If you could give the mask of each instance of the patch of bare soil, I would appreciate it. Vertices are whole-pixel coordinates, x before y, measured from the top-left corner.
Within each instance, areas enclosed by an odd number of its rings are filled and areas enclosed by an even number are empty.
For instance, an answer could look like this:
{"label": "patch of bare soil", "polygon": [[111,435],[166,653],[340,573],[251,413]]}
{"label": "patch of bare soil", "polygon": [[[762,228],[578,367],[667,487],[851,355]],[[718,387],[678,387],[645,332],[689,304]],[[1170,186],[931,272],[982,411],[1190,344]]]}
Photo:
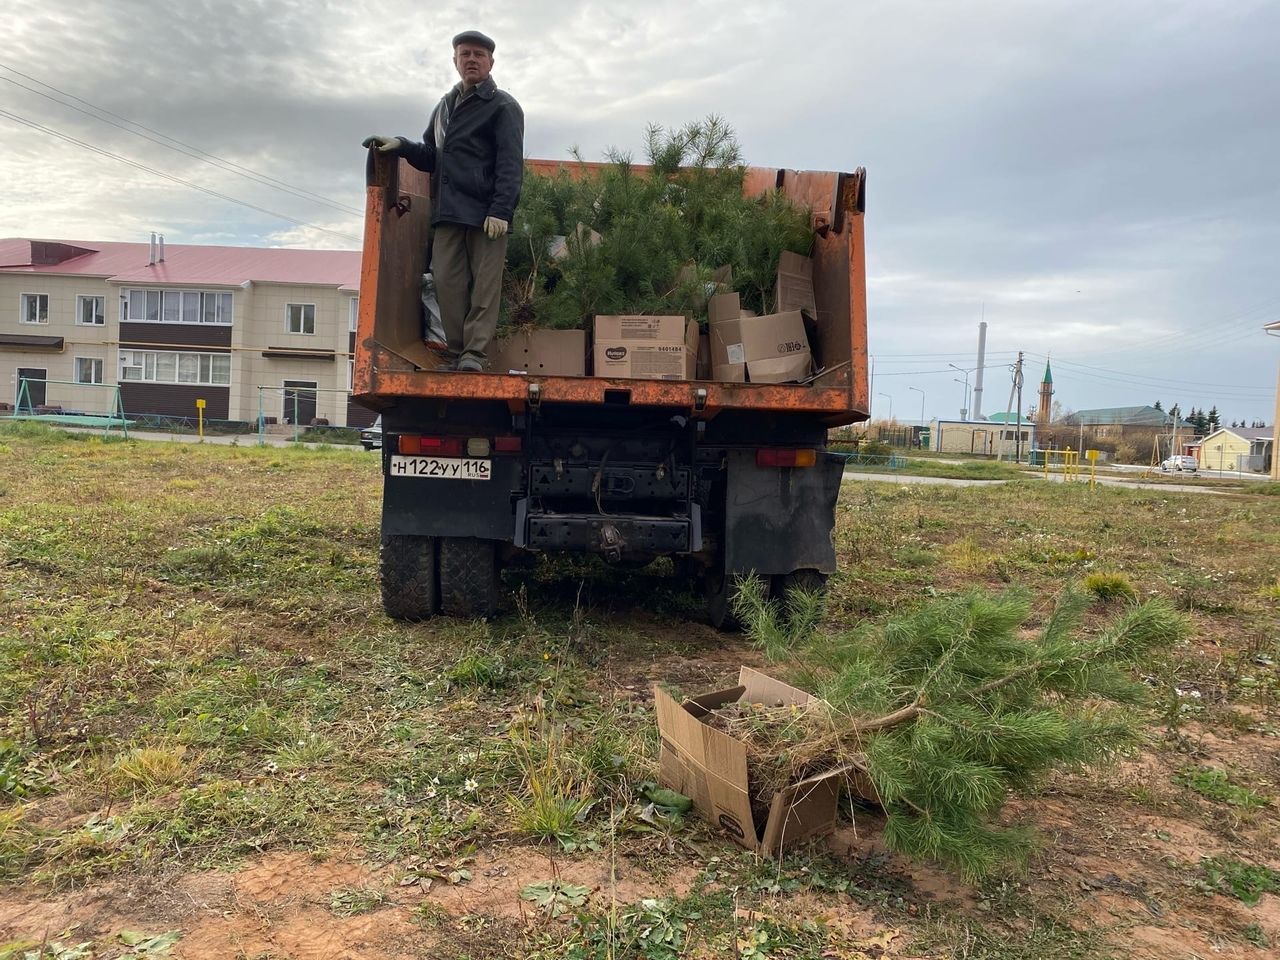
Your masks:
{"label": "patch of bare soil", "polygon": [[[293,960],[352,960],[423,955],[436,943],[463,936],[477,949],[490,939],[510,945],[512,932],[522,930],[537,911],[519,897],[525,885],[554,878],[588,887],[601,902],[630,903],[642,898],[688,894],[698,871],[690,865],[658,878],[625,860],[613,864],[604,856],[558,862],[542,850],[516,847],[483,851],[471,866],[473,880],[454,886],[441,883],[400,886],[391,867],[373,871],[363,864],[340,860],[320,861],[298,853],[271,854],[232,873],[210,871],[189,875],[158,875],[134,881],[106,883],[48,898],[33,890],[15,890],[0,898],[0,940],[56,938],[107,943],[122,929],[155,933],[178,929],[184,932],[172,955],[187,960],[223,960],[234,957],[287,957]],[[387,902],[352,917],[337,916],[330,908],[331,896],[340,889],[365,887],[382,890]],[[463,932],[430,930],[413,920],[423,903],[431,905],[423,914],[462,919]]]}
{"label": "patch of bare soil", "polygon": [[[686,693],[697,694],[735,683],[739,668],[744,665],[763,670],[767,665],[761,653],[749,646],[725,643],[723,635],[713,633],[710,638],[701,636],[701,631],[710,631],[709,627],[691,624],[681,627],[681,636],[672,638],[673,645],[680,652],[660,654],[647,661],[639,660],[632,654],[608,657],[598,668],[599,685],[611,692],[648,705],[652,703],[652,687],[656,683],[673,686]],[[698,649],[705,641],[709,645],[704,649]]]}

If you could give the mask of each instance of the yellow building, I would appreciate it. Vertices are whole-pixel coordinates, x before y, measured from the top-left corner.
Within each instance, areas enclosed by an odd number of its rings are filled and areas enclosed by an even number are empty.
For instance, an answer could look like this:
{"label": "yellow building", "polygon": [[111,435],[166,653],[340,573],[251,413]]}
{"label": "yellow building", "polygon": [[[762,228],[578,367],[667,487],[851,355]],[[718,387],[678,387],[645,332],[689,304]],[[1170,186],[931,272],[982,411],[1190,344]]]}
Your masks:
{"label": "yellow building", "polygon": [[0,406],[27,403],[33,408],[105,411],[110,387],[119,386],[124,411],[131,417],[195,418],[197,400],[205,401],[205,420],[254,423],[260,415],[268,422],[367,427],[376,414],[350,401],[361,252],[212,246],[152,243],[46,241],[23,238],[0,238]]}
{"label": "yellow building", "polygon": [[1199,444],[1199,465],[1201,470],[1255,472],[1269,472],[1273,432],[1272,428],[1261,428],[1223,427],[1207,435]]}

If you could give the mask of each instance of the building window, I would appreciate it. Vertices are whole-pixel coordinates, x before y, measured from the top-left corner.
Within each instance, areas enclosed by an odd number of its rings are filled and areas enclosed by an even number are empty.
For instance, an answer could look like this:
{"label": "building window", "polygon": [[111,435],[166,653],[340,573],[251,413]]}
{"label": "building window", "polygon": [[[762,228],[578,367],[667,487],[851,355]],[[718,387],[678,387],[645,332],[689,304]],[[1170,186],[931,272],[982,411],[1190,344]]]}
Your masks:
{"label": "building window", "polygon": [[49,294],[21,294],[20,318],[22,323],[37,324],[47,324],[49,312]]}
{"label": "building window", "polygon": [[120,355],[120,381],[208,385],[229,385],[231,373],[231,354],[205,353],[183,353],[163,351],[121,350]]}
{"label": "building window", "polygon": [[352,391],[354,378],[354,359],[349,359],[347,366],[347,373],[346,388],[348,392]]}
{"label": "building window", "polygon": [[202,324],[228,325],[232,323],[233,301],[231,293],[150,289],[130,289],[123,292],[125,302],[124,319],[130,322]]}
{"label": "building window", "polygon": [[77,384],[103,384],[104,360],[95,358],[75,358],[74,365],[74,379]]}
{"label": "building window", "polygon": [[359,299],[352,297],[349,303],[349,332],[353,333],[357,331],[358,317],[358,307]]}
{"label": "building window", "polygon": [[105,326],[105,297],[99,296],[78,296],[77,301],[77,323],[81,325],[96,326]]}
{"label": "building window", "polygon": [[288,303],[286,307],[287,325],[287,332],[293,334],[305,334],[310,335],[315,333],[315,304]]}

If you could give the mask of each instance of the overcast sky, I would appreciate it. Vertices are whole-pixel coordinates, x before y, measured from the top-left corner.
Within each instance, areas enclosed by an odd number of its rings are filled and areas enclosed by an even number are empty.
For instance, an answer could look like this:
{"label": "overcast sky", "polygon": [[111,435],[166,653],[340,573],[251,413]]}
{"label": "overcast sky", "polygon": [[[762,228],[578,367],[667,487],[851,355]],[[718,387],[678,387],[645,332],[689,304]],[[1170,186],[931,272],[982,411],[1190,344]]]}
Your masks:
{"label": "overcast sky", "polygon": [[[1006,408],[1013,352],[1027,351],[1026,407],[1051,353],[1058,400],[1068,409],[1151,403],[1218,407],[1225,419],[1271,417],[1280,341],[1263,336],[1261,324],[1280,318],[1280,55],[1280,2],[1005,0],[1001,2],[684,0],[433,3],[374,0],[345,5],[309,0],[193,0],[164,4],[136,0],[8,0],[0,78],[0,236],[142,241],[155,229],[172,242],[358,247],[363,199],[363,137],[373,132],[419,136],[431,106],[453,80],[449,39],[462,28],[480,28],[497,40],[495,79],[525,107],[529,155],[556,159],[576,144],[591,158],[610,145],[637,149],[646,122],[677,124],[717,111],[735,126],[752,165],[868,171],[867,227],[871,353],[875,356],[874,412],[903,419],[927,416],[959,414],[964,388],[948,364],[973,369],[979,317],[989,322],[985,413]],[[279,181],[269,186],[163,147],[16,84],[93,112],[94,106]],[[211,196],[94,151],[106,151],[258,208]]]}

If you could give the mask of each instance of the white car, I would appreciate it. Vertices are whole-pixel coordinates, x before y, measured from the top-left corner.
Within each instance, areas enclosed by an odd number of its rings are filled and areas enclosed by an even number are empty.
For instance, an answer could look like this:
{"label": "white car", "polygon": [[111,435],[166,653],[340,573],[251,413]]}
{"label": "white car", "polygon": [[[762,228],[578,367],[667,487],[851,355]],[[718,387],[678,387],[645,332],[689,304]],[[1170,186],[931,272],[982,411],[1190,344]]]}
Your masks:
{"label": "white car", "polygon": [[1192,456],[1182,455],[1174,455],[1164,460],[1161,465],[1161,470],[1165,472],[1173,471],[1180,472],[1196,472],[1198,468],[1198,462],[1196,458]]}

